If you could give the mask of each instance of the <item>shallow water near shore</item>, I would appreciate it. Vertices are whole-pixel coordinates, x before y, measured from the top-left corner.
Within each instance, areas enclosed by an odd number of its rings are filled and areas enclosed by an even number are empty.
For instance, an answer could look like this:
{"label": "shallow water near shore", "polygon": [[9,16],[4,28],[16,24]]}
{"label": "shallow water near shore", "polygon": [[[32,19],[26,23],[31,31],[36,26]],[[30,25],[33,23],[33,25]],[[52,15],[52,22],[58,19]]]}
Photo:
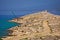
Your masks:
{"label": "shallow water near shore", "polygon": [[9,20],[13,20],[11,19],[15,17],[13,16],[9,15],[11,16],[7,15],[8,16],[4,15],[1,15],[0,18],[0,37],[7,35],[7,30],[12,27],[19,25],[18,23],[12,22],[7,21]]}

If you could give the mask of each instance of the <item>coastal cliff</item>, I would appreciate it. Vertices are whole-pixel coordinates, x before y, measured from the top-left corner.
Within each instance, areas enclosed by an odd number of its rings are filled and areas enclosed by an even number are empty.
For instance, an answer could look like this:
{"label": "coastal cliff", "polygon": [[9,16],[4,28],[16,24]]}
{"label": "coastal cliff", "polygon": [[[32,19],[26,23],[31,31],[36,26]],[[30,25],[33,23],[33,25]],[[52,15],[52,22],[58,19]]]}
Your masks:
{"label": "coastal cliff", "polygon": [[15,26],[17,27],[13,27],[9,29],[8,30],[8,36],[7,36],[4,38],[1,39],[6,40],[60,40],[60,16],[56,15],[46,11],[41,11],[43,12],[39,12],[27,15],[23,16],[19,18],[16,18],[12,20],[9,21],[12,22],[16,22],[20,24],[21,25]]}

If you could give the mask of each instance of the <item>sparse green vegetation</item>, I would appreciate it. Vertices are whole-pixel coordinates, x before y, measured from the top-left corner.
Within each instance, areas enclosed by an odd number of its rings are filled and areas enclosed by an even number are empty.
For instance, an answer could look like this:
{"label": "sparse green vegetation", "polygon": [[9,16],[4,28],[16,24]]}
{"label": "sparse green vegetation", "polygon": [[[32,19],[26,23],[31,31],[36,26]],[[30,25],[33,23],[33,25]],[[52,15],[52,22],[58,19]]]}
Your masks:
{"label": "sparse green vegetation", "polygon": [[0,40],[2,40],[1,37]]}

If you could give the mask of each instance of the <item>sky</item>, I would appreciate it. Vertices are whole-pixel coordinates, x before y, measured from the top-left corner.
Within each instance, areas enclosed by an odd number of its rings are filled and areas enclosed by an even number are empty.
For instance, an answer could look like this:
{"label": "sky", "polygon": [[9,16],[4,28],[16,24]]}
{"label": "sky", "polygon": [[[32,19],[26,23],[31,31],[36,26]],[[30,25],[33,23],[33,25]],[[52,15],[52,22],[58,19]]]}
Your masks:
{"label": "sky", "polygon": [[60,0],[0,0],[0,15],[13,15],[13,13],[16,15],[24,15],[37,12],[47,10],[50,12],[52,12],[52,13],[60,15]]}

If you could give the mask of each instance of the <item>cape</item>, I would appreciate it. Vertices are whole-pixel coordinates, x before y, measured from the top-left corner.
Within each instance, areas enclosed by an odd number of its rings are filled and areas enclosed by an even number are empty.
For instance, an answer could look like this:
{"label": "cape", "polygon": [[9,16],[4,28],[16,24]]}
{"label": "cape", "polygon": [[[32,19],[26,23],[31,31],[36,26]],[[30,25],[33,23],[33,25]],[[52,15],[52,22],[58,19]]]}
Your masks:
{"label": "cape", "polygon": [[10,22],[15,22],[20,24],[20,25],[13,27],[9,29],[8,30],[8,36],[7,36],[4,38],[1,39],[6,40],[60,40],[60,16],[58,15],[56,15],[46,11],[44,11],[40,12],[34,13],[27,15],[17,18],[12,19],[14,20],[10,20]]}

